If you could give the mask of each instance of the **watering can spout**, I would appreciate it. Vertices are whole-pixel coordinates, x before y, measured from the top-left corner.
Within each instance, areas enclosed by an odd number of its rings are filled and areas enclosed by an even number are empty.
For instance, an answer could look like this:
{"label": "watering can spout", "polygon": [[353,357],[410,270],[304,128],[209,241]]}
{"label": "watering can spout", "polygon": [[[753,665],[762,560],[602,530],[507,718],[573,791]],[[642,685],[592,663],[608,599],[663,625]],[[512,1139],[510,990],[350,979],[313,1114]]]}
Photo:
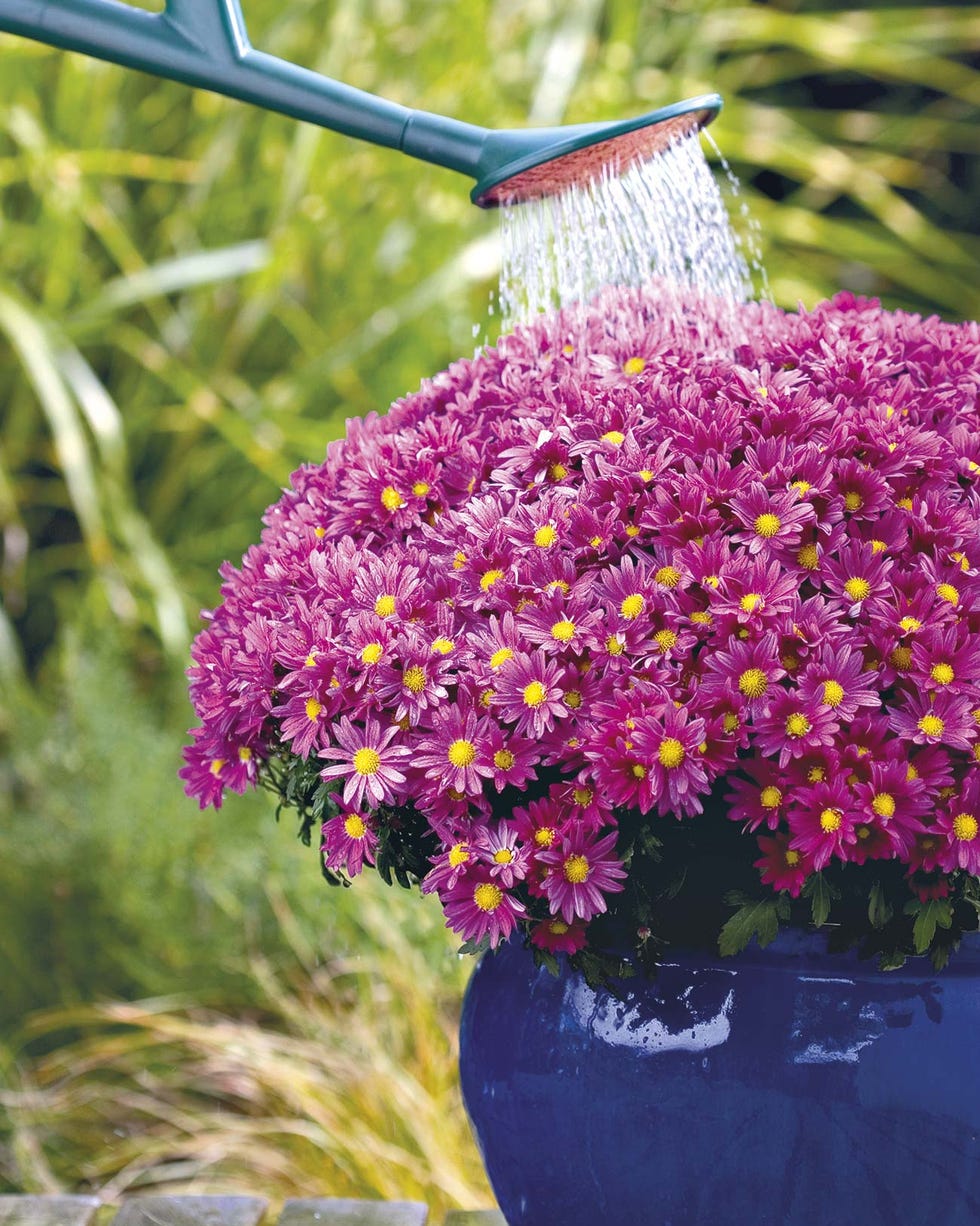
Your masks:
{"label": "watering can spout", "polygon": [[617,173],[638,158],[651,156],[710,121],[722,106],[717,94],[690,99],[627,121],[527,130],[493,130],[401,106],[251,48],[239,0],[168,0],[165,13],[149,13],[117,0],[0,0],[0,29],[243,100],[467,174],[477,181],[470,198],[483,208],[545,196],[605,173]]}

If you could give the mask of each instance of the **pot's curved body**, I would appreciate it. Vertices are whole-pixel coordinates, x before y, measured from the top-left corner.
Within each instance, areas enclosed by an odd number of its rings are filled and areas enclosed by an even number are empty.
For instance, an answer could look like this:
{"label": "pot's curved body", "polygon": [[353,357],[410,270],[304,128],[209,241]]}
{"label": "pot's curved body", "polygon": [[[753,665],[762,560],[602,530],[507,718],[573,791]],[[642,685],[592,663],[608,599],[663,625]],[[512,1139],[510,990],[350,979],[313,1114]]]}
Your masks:
{"label": "pot's curved body", "polygon": [[828,956],[819,935],[782,932],[774,945],[731,959],[674,952],[655,980],[626,980],[624,1003],[565,969],[559,978],[535,969],[530,953],[513,943],[484,958],[468,986],[461,1027],[461,1073],[464,1098],[501,1207],[510,1226],[912,1226],[927,1222],[966,1226],[980,1224],[980,935],[968,934],[948,969],[937,975],[921,957],[901,971],[884,972],[852,955]]}

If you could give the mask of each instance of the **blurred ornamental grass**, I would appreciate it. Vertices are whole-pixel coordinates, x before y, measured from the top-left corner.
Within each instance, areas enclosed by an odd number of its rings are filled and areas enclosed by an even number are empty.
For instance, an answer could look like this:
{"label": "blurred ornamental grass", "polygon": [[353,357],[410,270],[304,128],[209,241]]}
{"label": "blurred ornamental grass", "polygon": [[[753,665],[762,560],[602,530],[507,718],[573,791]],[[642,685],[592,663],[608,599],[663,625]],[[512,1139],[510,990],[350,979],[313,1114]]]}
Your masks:
{"label": "blurred ornamental grass", "polygon": [[459,1097],[456,1075],[458,1004],[467,970],[446,944],[439,959],[392,923],[392,907],[375,890],[360,906],[361,940],[378,952],[355,958],[333,956],[321,961],[281,897],[273,901],[297,965],[287,977],[258,955],[248,968],[263,997],[249,1013],[237,1016],[171,999],[86,1005],[34,1016],[19,1038],[24,1047],[67,1030],[77,1036],[37,1058],[17,1058],[15,1041],[0,1059],[0,1190],[96,1190],[106,1201],[141,1190],[256,1191],[278,1205],[289,1196],[327,1195],[427,1201],[438,1222],[446,1209],[493,1203]]}
{"label": "blurred ornamental grass", "polygon": [[[470,206],[462,177],[238,104],[0,35],[0,1042],[0,1181],[7,1190],[146,1185],[254,1187],[260,1172],[278,1192],[410,1193],[424,1176],[434,1205],[455,1199],[484,1196],[475,1160],[445,1087],[454,1075],[445,1027],[460,985],[436,918],[423,936],[418,899],[385,897],[386,928],[359,972],[302,971],[269,897],[290,887],[288,912],[336,958],[352,946],[367,900],[321,894],[313,855],[297,873],[290,831],[276,830],[260,802],[237,804],[233,826],[186,803],[172,775],[187,722],[180,674],[198,608],[217,602],[217,564],[240,556],[294,466],[319,457],[348,417],[383,407],[474,346],[473,322],[494,333],[485,302],[497,274],[496,219]],[[255,44],[393,100],[493,126],[615,118],[713,89],[727,101],[711,132],[742,182],[734,219],[759,245],[775,300],[789,309],[847,287],[897,306],[955,318],[980,316],[980,6],[905,4],[848,8],[823,0],[738,5],[707,0],[474,0],[464,9],[449,0],[245,0]],[[181,986],[211,1009],[85,1004],[109,996],[157,996]],[[338,1187],[308,1138],[333,1137]],[[126,1130],[152,1123],[155,1149],[141,1157]],[[17,1020],[62,998],[70,1005],[58,1020]],[[406,932],[403,954],[388,957],[393,929]]]}

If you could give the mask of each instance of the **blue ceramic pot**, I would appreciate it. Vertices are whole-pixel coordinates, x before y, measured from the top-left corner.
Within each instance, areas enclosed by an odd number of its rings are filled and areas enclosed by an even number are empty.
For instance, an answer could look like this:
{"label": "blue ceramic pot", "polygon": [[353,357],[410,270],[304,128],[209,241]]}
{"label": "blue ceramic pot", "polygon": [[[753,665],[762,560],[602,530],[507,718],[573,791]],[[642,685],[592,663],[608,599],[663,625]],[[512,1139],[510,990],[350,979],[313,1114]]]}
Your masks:
{"label": "blue ceramic pot", "polygon": [[625,980],[623,1003],[566,969],[559,978],[535,969],[530,954],[514,943],[483,959],[467,988],[461,1027],[462,1092],[499,1202],[510,1226],[907,1226],[978,1226],[980,1222],[980,935],[968,934],[949,968],[937,975],[923,958],[897,972],[883,972],[851,955],[828,956],[820,934],[785,932],[767,950],[752,949],[734,960],[676,951],[654,980]]}

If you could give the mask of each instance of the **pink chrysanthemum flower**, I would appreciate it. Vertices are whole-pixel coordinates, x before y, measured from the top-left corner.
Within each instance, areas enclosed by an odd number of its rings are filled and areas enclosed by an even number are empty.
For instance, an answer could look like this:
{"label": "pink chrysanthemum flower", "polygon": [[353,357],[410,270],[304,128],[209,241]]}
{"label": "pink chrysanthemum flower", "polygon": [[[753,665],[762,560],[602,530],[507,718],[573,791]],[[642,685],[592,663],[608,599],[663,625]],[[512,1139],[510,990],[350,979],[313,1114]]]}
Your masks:
{"label": "pink chrysanthemum flower", "polygon": [[375,805],[393,802],[397,786],[405,782],[405,774],[398,768],[410,754],[408,747],[392,744],[400,730],[396,725],[382,730],[378,722],[369,718],[363,729],[357,728],[344,715],[332,731],[337,747],[320,750],[320,757],[340,759],[337,764],[323,769],[319,777],[325,781],[344,777],[343,803],[356,808],[361,807],[366,798]]}
{"label": "pink chrysanthemum flower", "polygon": [[566,668],[540,651],[536,651],[529,655],[523,653],[506,662],[501,668],[492,699],[492,707],[498,711],[502,719],[513,726],[516,732],[536,738],[553,730],[557,722],[568,717],[569,709],[564,700]]}
{"label": "pink chrysanthemum flower", "polygon": [[570,923],[559,917],[553,917],[536,923],[530,934],[530,941],[533,946],[554,953],[575,954],[585,947],[587,925],[582,921],[574,921]]}
{"label": "pink chrysanthemum flower", "polygon": [[[745,842],[741,869],[756,867],[762,886],[794,898],[793,923],[823,913],[816,900],[849,896],[842,913],[907,922],[909,950],[918,905],[946,902],[958,932],[980,875],[976,778],[980,778],[980,329],[894,313],[847,294],[800,315],[753,303],[733,310],[729,337],[671,323],[653,289],[606,291],[575,315],[543,317],[431,380],[388,412],[351,423],[320,464],[303,465],[265,518],[261,541],[222,573],[222,604],[204,617],[188,676],[197,722],[181,776],[200,804],[219,806],[226,792],[264,783],[301,810],[304,836],[322,821],[324,865],[353,877],[367,864],[440,895],[451,926],[469,939],[496,944],[516,929],[536,948],[578,954],[612,895],[629,932],[647,886],[660,898],[670,871],[696,893],[720,830]],[[805,888],[821,872],[832,889]],[[871,887],[892,892],[881,907]]]}
{"label": "pink chrysanthemum flower", "polygon": [[461,877],[454,886],[441,896],[448,926],[466,941],[480,942],[487,938],[492,949],[510,935],[525,912],[524,905],[490,876],[475,872]]}
{"label": "pink chrysanthemum flower", "polygon": [[938,864],[946,872],[963,870],[975,876],[980,875],[980,777],[975,773],[960,791],[951,798],[949,809],[938,815],[933,829],[936,834],[945,838],[946,844],[937,857]]}
{"label": "pink chrysanthemum flower", "polygon": [[374,852],[379,839],[370,818],[355,808],[341,813],[323,823],[321,850],[326,868],[343,870],[348,876],[353,877],[361,872],[364,864],[375,865]]}
{"label": "pink chrysanthemum flower", "polygon": [[814,866],[805,853],[790,846],[790,836],[785,833],[777,833],[772,836],[761,835],[757,836],[758,849],[763,853],[762,857],[754,862],[754,866],[761,870],[761,879],[775,889],[789,893],[791,897],[798,897],[805,881]]}
{"label": "pink chrysanthemum flower", "polygon": [[544,882],[544,890],[551,906],[569,924],[577,917],[586,921],[607,910],[606,895],[623,890],[622,880],[627,874],[615,854],[616,832],[595,840],[581,829],[572,829],[562,840],[560,845],[537,854],[537,861],[548,869]]}
{"label": "pink chrysanthemum flower", "polygon": [[490,724],[486,717],[478,716],[474,710],[451,706],[437,712],[431,732],[423,736],[421,751],[414,755],[413,765],[425,772],[425,776],[439,785],[465,796],[482,792],[483,780],[492,774],[492,768],[488,759]]}

